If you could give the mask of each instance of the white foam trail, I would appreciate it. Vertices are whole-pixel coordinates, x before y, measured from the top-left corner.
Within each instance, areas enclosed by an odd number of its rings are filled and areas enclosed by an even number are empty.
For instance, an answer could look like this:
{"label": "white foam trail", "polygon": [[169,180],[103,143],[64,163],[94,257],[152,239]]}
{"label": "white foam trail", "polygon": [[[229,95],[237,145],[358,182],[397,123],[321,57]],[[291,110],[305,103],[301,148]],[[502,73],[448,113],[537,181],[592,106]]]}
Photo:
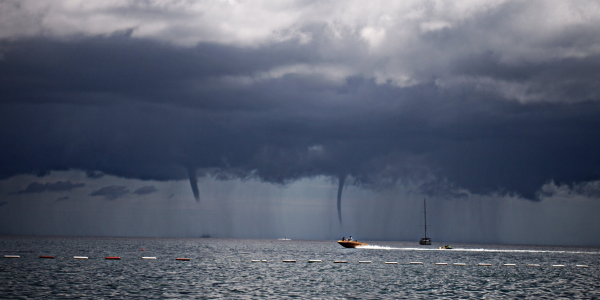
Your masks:
{"label": "white foam trail", "polygon": [[427,248],[414,248],[410,247],[402,248],[398,248],[386,246],[370,245],[366,246],[357,246],[356,248],[364,249],[385,250],[391,250],[414,251],[447,251],[470,252],[493,252],[516,253],[554,253],[577,254],[594,254],[598,255],[600,252],[571,251],[555,250],[532,250],[510,249],[495,249],[473,248],[457,248],[449,249]]}

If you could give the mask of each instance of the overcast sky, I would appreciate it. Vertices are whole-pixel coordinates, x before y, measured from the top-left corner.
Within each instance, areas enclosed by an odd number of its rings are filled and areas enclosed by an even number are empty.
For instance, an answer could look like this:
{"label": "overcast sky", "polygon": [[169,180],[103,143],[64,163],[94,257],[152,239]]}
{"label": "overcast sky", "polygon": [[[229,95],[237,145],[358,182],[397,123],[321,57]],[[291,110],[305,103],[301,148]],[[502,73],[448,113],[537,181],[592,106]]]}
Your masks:
{"label": "overcast sky", "polygon": [[367,239],[418,240],[422,233],[422,198],[428,198],[433,241],[546,244],[600,245],[600,118],[600,4],[596,1],[368,1],[65,1],[0,1],[0,234],[253,237],[258,239],[279,237],[327,239],[351,235]]}

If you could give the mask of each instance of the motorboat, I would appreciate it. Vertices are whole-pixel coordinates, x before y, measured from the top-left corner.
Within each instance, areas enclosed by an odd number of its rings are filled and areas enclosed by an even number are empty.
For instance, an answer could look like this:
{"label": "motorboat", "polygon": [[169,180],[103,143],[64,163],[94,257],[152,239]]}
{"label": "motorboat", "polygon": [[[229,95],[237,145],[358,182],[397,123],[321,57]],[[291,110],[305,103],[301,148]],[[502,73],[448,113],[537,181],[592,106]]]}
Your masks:
{"label": "motorboat", "polygon": [[355,240],[339,240],[338,243],[344,247],[347,248],[355,248],[361,246],[368,246],[368,244],[367,243],[359,242]]}
{"label": "motorboat", "polygon": [[453,249],[452,245],[444,245],[446,246],[439,247],[439,249]]}

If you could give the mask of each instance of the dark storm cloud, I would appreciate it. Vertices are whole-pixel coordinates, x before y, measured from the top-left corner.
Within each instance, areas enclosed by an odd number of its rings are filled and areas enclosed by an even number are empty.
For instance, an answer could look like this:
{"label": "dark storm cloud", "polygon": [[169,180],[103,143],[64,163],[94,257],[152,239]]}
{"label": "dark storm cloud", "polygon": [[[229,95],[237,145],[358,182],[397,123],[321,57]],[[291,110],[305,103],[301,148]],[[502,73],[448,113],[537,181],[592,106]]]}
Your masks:
{"label": "dark storm cloud", "polygon": [[[194,172],[222,179],[253,178],[282,185],[301,178],[323,175],[339,179],[339,199],[344,182],[378,190],[399,183],[416,184],[424,194],[464,198],[466,192],[516,194],[535,200],[540,187],[549,181],[571,184],[600,179],[600,107],[598,103],[600,55],[514,62],[503,59],[503,49],[444,47],[468,39],[469,29],[458,27],[420,35],[408,65],[413,65],[415,83],[404,86],[379,81],[365,71],[344,73],[341,66],[357,68],[363,63],[379,66],[398,64],[393,56],[373,59],[363,41],[356,37],[330,41],[324,26],[307,26],[313,40],[305,45],[293,40],[249,48],[202,43],[190,49],[127,36],[85,37],[62,40],[39,38],[4,40],[4,59],[0,64],[0,118],[1,178],[18,174],[73,169],[147,180],[190,180],[195,198],[199,198]],[[116,199],[130,192],[124,187],[111,185],[89,195]],[[448,49],[444,57],[433,56],[437,49]],[[439,65],[425,62],[429,56]]]}
{"label": "dark storm cloud", "polygon": [[132,192],[135,194],[140,195],[144,195],[153,193],[159,191],[152,185],[148,186],[145,186],[137,189]]}
{"label": "dark storm cloud", "polygon": [[32,182],[23,190],[16,192],[16,194],[42,193],[47,191],[56,192],[69,191],[73,189],[85,186],[85,183],[73,183],[70,181],[58,181],[54,183],[46,183]]}
{"label": "dark storm cloud", "polygon": [[70,197],[66,196],[64,197],[62,197],[55,200],[55,202],[58,202],[70,199]]}
{"label": "dark storm cloud", "polygon": [[121,186],[111,185],[113,186],[109,186],[101,188],[89,194],[91,196],[99,196],[103,197],[108,200],[114,200],[116,199],[124,196],[130,192],[125,186]]}

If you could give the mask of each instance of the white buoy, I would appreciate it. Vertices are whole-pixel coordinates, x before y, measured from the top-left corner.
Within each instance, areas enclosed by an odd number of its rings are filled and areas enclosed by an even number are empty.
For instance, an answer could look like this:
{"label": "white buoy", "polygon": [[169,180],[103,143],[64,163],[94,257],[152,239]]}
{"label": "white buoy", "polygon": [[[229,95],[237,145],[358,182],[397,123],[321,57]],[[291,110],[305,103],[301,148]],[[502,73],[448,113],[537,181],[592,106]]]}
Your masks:
{"label": "white buoy", "polygon": [[142,257],[142,259],[156,260],[155,259],[157,258],[155,257]]}
{"label": "white buoy", "polygon": [[334,263],[347,263],[347,261],[334,261]]}
{"label": "white buoy", "polygon": [[384,264],[398,264],[398,262],[384,262]]}
{"label": "white buoy", "polygon": [[4,258],[20,258],[20,256],[18,255],[4,255]]}
{"label": "white buoy", "polygon": [[466,266],[466,264],[464,263],[453,263],[453,265],[458,266]]}
{"label": "white buoy", "polygon": [[435,265],[448,265],[448,263],[435,263]]}
{"label": "white buoy", "polygon": [[491,264],[487,263],[478,263],[477,266],[493,266]]}
{"label": "white buoy", "polygon": [[540,267],[540,265],[538,264],[527,264],[528,267]]}
{"label": "white buoy", "polygon": [[269,261],[267,260],[261,260],[261,262],[266,263]]}
{"label": "white buoy", "polygon": [[415,265],[421,265],[424,263],[422,262],[411,262],[408,264]]}
{"label": "white buoy", "polygon": [[373,263],[370,261],[359,261],[359,263]]}
{"label": "white buoy", "polygon": [[588,268],[590,266],[586,265],[576,265],[576,267],[584,268]]}
{"label": "white buoy", "polygon": [[88,257],[86,256],[75,256],[72,258],[77,259],[88,259]]}
{"label": "white buoy", "polygon": [[322,262],[322,260],[308,260],[309,264],[310,263]]}
{"label": "white buoy", "polygon": [[510,264],[503,264],[503,266],[516,266],[516,264],[508,263]]}
{"label": "white buoy", "polygon": [[552,265],[552,267],[565,267],[565,265],[560,264],[558,265]]}

